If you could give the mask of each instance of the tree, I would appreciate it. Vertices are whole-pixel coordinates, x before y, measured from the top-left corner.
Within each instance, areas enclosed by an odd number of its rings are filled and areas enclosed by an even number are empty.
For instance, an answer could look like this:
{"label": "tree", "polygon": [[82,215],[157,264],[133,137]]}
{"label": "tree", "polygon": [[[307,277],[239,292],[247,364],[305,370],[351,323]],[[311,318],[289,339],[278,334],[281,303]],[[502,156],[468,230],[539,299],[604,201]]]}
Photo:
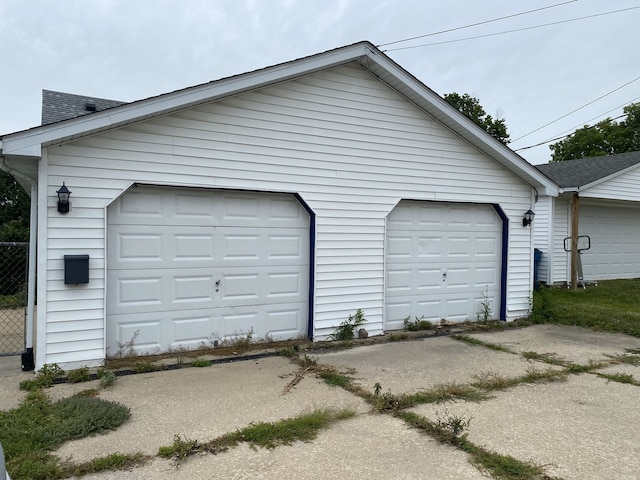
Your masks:
{"label": "tree", "polygon": [[462,113],[481,127],[495,138],[506,145],[509,141],[509,136],[504,118],[494,118],[490,115],[488,115],[481,105],[478,99],[467,94],[461,95],[455,92],[444,95],[444,100],[453,106]]}
{"label": "tree", "polygon": [[640,102],[630,104],[623,109],[627,119],[617,122],[609,118],[603,120],[592,126],[587,125],[577,130],[570,136],[551,145],[552,155],[551,162],[616,154],[640,150]]}
{"label": "tree", "polygon": [[5,242],[23,242],[29,240],[29,225],[30,203],[29,197],[23,189],[13,178],[10,174],[4,171],[0,170],[0,241]]}

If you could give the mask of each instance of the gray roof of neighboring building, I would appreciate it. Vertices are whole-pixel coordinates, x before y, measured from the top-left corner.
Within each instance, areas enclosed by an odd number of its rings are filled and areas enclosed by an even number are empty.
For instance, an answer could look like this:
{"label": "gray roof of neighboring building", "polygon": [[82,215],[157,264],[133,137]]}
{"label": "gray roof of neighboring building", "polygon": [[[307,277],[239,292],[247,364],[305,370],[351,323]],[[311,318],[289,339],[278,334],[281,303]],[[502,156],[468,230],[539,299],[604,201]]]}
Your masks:
{"label": "gray roof of neighboring building", "polygon": [[584,186],[619,172],[640,163],[640,151],[605,156],[601,156],[551,163],[540,165],[534,165],[538,170],[557,183],[561,188],[576,187]]}
{"label": "gray roof of neighboring building", "polygon": [[119,106],[128,102],[125,102],[98,98],[46,90],[42,90],[42,125],[45,125],[69,119]]}

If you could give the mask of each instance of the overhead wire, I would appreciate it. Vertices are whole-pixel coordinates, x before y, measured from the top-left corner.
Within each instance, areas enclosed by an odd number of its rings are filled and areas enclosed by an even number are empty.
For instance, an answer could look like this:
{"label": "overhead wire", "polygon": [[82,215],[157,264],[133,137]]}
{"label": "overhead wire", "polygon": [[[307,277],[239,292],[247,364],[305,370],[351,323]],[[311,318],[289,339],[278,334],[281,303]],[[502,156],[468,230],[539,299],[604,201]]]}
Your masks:
{"label": "overhead wire", "polygon": [[[596,127],[598,125],[587,125],[591,122],[600,118],[608,113],[629,105],[640,99],[640,97],[636,97],[630,101],[611,109],[584,122],[580,125],[565,130],[553,138],[540,142],[536,144],[516,149],[513,150],[516,152],[540,146],[566,138],[574,134],[577,129],[584,128],[588,128],[588,129]],[[612,121],[625,117],[626,113],[610,119]]]}
{"label": "overhead wire", "polygon": [[510,144],[511,144],[536,132],[580,110],[625,87],[639,80],[640,80],[640,76],[602,95],[591,101],[586,103],[579,107],[531,131],[511,141]]}
{"label": "overhead wire", "polygon": [[437,35],[465,29],[498,21],[528,14],[576,2],[577,0],[570,0],[564,2],[523,12],[500,17],[494,19],[483,21],[439,31],[422,35],[412,37],[391,42],[378,45],[377,48],[396,44],[419,39]]}
{"label": "overhead wire", "polygon": [[553,22],[537,25],[504,31],[450,40],[425,44],[416,45],[383,50],[385,52],[399,51],[425,47],[465,41],[476,39],[489,37],[530,30],[540,28],[572,22],[619,13],[636,9],[640,9],[640,6],[637,6],[613,11],[603,12],[596,14]]}

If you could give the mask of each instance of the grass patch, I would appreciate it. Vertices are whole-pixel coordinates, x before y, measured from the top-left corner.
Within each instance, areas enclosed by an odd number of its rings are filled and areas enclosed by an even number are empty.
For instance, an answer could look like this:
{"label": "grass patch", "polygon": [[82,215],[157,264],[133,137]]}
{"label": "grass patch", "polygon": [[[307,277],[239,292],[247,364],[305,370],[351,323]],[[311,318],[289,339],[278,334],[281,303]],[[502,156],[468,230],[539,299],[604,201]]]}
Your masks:
{"label": "grass patch", "polygon": [[590,286],[585,289],[580,289],[575,291],[563,288],[545,288],[534,291],[532,321],[536,323],[554,323],[584,327],[599,331],[620,333],[640,337],[640,304],[637,300],[640,296],[640,278],[631,280],[614,280],[598,282],[598,286]]}
{"label": "grass patch", "polygon": [[604,378],[610,381],[621,383],[629,384],[637,386],[640,386],[640,381],[636,380],[631,374],[615,373],[613,374],[597,373],[597,376]]}
{"label": "grass patch", "polygon": [[206,359],[196,359],[191,362],[191,366],[199,368],[207,367],[211,366],[211,361]]}
{"label": "grass patch", "polygon": [[450,337],[455,340],[461,341],[469,345],[476,346],[482,346],[489,349],[509,353],[516,353],[508,348],[501,345],[482,341],[468,335],[460,334],[455,334]]}
{"label": "grass patch", "polygon": [[67,464],[63,465],[63,469],[65,478],[70,476],[81,477],[88,474],[106,471],[116,471],[129,470],[135,467],[140,466],[148,462],[150,458],[140,453],[132,454],[127,454],[115,453],[104,457],[100,457],[87,462],[75,465],[73,464]]}
{"label": "grass patch", "polygon": [[22,478],[35,479],[54,479],[66,477],[65,469],[54,456],[49,453],[67,441],[115,429],[127,420],[130,415],[129,409],[119,404],[85,396],[75,396],[53,402],[40,389],[29,393],[20,406],[14,409],[0,412],[0,440],[5,452],[7,467],[14,480]]}
{"label": "grass patch", "polygon": [[324,368],[317,371],[317,376],[323,380],[328,385],[336,387],[340,387],[346,389],[351,386],[353,380],[346,375],[332,368]]}
{"label": "grass patch", "polygon": [[259,448],[273,449],[279,446],[292,444],[297,441],[309,442],[316,438],[320,431],[327,428],[333,422],[353,417],[357,414],[351,409],[338,410],[326,409],[319,409],[299,416],[274,422],[260,422],[248,426],[235,432],[223,435],[205,443],[199,443],[195,440],[175,436],[173,445],[159,448],[158,456],[169,458],[173,458],[176,464],[183,463],[189,456],[199,453],[220,453],[241,443],[247,443],[253,448]]}

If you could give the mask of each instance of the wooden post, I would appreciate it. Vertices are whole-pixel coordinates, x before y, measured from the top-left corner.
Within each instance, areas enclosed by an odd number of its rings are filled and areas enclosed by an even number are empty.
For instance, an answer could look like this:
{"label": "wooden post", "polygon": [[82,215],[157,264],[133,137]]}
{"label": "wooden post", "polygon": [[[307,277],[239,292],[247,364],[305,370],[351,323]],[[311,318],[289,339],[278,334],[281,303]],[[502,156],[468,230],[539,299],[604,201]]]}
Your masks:
{"label": "wooden post", "polygon": [[578,193],[575,193],[572,198],[571,221],[571,290],[577,290],[578,276],[578,237],[579,233],[578,229],[579,221],[579,198]]}

